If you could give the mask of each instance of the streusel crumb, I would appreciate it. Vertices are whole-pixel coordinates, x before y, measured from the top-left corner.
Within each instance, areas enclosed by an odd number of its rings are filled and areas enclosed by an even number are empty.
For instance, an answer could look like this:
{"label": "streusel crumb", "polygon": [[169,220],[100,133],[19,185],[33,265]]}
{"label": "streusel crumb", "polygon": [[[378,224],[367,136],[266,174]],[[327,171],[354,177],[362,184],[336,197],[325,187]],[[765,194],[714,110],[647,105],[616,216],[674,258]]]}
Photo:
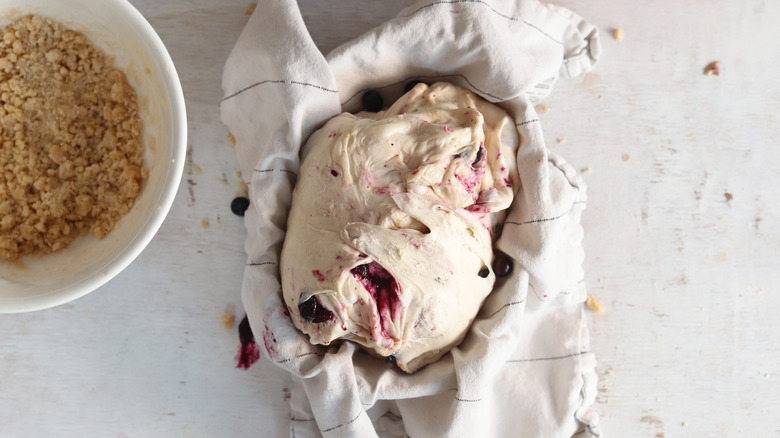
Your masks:
{"label": "streusel crumb", "polygon": [[602,313],[605,309],[604,305],[599,301],[595,298],[591,296],[587,296],[585,303],[588,308],[597,313]]}
{"label": "streusel crumb", "polygon": [[233,314],[229,312],[225,312],[222,316],[222,323],[224,328],[226,329],[230,329],[233,327],[234,323],[234,318],[235,318]]}
{"label": "streusel crumb", "polygon": [[101,240],[114,228],[118,220],[132,208],[148,172],[143,166],[142,122],[139,117],[136,95],[122,71],[112,67],[113,60],[89,43],[84,35],[38,15],[30,15],[17,20],[0,30],[0,259],[13,260],[28,254],[46,254],[64,248],[77,237],[91,232]]}

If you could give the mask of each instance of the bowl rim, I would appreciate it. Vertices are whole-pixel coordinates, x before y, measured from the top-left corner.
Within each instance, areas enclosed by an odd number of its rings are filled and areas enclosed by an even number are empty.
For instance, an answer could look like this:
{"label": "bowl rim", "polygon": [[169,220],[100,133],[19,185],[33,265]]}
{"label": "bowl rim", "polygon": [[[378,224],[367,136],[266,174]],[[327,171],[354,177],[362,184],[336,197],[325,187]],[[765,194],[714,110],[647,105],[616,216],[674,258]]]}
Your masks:
{"label": "bowl rim", "polygon": [[186,156],[188,131],[185,101],[181,82],[172,59],[160,36],[142,14],[127,0],[111,0],[121,9],[121,13],[127,17],[131,26],[136,28],[153,50],[151,55],[160,63],[163,83],[167,85],[170,94],[167,98],[173,121],[171,159],[172,165],[168,167],[164,183],[165,190],[161,192],[155,209],[124,250],[112,259],[105,261],[103,270],[96,272],[81,280],[66,287],[31,297],[0,299],[0,313],[19,313],[36,311],[55,307],[76,300],[99,288],[115,277],[132,263],[148,245],[160,229],[172,206],[181,183]]}

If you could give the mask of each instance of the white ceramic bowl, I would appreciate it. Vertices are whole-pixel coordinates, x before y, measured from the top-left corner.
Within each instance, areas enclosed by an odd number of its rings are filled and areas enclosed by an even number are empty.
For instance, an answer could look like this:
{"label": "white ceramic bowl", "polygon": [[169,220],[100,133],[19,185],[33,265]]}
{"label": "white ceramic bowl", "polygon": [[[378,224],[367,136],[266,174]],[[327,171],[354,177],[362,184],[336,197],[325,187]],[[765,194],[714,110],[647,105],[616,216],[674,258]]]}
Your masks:
{"label": "white ceramic bowl", "polygon": [[156,234],[171,206],[181,180],[186,152],[187,125],[184,100],[180,82],[170,56],[157,34],[141,14],[127,0],[0,0],[0,26],[4,26],[19,17],[32,13],[53,19],[86,35],[92,43],[115,58],[115,65],[122,68],[138,94],[141,116],[144,122],[145,163],[150,173],[132,210],[120,220],[115,229],[101,241],[90,235],[79,238],[62,251],[40,257],[26,257],[15,263],[0,261],[0,313],[24,312],[48,308],[74,300],[96,289],[118,274],[136,258]]}

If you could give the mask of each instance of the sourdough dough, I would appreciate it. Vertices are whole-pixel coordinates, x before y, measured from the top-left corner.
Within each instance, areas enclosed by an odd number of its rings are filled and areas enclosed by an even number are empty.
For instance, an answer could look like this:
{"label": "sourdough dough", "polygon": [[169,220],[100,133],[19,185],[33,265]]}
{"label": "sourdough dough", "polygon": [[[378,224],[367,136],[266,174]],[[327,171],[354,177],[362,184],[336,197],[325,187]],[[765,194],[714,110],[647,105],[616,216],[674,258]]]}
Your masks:
{"label": "sourdough dough", "polygon": [[326,345],[340,339],[356,342],[379,356],[392,356],[401,369],[410,373],[438,359],[461,341],[486,296],[491,292],[496,277],[491,269],[493,234],[512,201],[519,180],[515,164],[518,136],[512,119],[502,109],[455,85],[440,82],[429,87],[421,82],[382,113],[342,114],[330,120],[308,140],[294,193],[280,267],[284,297],[294,324],[309,336],[312,343]]}

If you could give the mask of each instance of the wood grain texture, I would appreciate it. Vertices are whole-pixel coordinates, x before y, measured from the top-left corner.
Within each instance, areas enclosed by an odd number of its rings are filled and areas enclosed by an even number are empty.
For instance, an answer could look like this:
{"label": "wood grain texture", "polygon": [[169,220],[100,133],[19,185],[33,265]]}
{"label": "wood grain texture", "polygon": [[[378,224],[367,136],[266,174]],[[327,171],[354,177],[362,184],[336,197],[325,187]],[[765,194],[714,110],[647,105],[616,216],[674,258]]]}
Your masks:
{"label": "wood grain texture", "polygon": [[[603,56],[593,73],[578,81],[559,81],[546,103],[551,111],[540,116],[549,147],[580,170],[589,187],[588,205],[584,215],[587,287],[607,308],[591,317],[591,344],[599,360],[600,392],[597,405],[606,437],[744,436],[778,437],[780,429],[776,408],[780,403],[780,326],[778,198],[780,118],[779,58],[774,47],[780,18],[780,1],[590,1],[561,0],[556,3],[574,10],[602,30]],[[99,290],[72,303],[38,313],[0,316],[0,437],[76,436],[93,437],[139,437],[288,436],[287,376],[264,359],[247,371],[235,369],[238,334],[222,327],[221,314],[230,309],[241,319],[240,287],[244,261],[242,220],[230,213],[229,201],[241,191],[234,149],[219,118],[222,66],[248,18],[244,11],[251,1],[221,0],[131,0],[161,35],[180,73],[189,115],[189,153],[185,176],[170,215],[153,242],[129,268]],[[371,2],[301,0],[304,18],[321,50],[327,52],[396,14],[412,1]],[[721,76],[704,76],[704,66],[715,59],[723,63]],[[624,29],[623,41],[612,39],[613,28]]]}
{"label": "wood grain texture", "polygon": [[[584,215],[587,282],[590,292],[606,304],[607,312],[592,316],[592,344],[600,363],[600,396],[597,403],[606,436],[779,436],[780,421],[774,411],[779,402],[780,343],[774,335],[780,326],[777,322],[780,237],[778,233],[777,208],[780,156],[774,146],[780,130],[780,119],[775,109],[780,93],[774,70],[780,59],[767,53],[780,15],[778,2],[563,2],[599,26],[603,31],[604,56],[594,72],[579,83],[559,83],[547,103],[552,110],[542,118],[552,148],[577,167],[591,170],[582,175],[589,186],[588,207]],[[704,76],[704,66],[717,59],[724,66],[721,76]],[[611,36],[611,28],[624,28],[625,38],[618,43]]]}

